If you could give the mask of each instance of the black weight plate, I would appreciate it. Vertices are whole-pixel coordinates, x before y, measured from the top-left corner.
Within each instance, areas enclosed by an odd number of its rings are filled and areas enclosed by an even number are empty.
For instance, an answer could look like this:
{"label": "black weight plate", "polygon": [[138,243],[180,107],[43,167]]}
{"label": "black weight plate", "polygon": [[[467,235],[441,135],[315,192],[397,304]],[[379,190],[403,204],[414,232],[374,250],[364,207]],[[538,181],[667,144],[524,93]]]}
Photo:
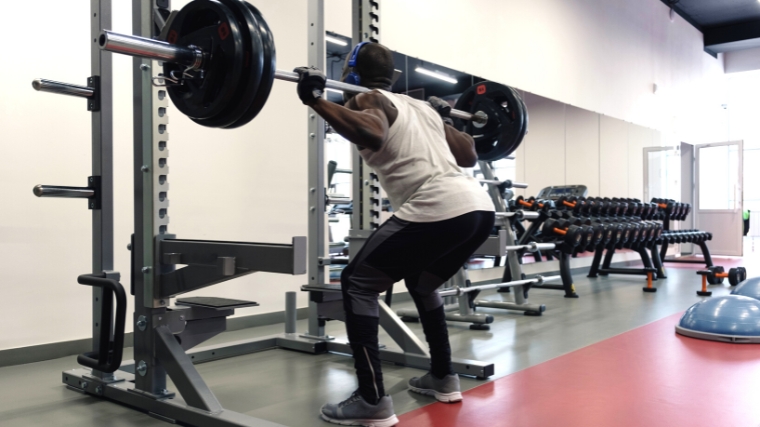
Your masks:
{"label": "black weight plate", "polygon": [[[716,277],[713,274],[712,276],[708,275],[707,278],[708,283],[712,285],[722,284],[724,279]],[[707,269],[711,271],[711,272],[716,273],[723,273],[725,272],[723,267],[721,266],[714,266]]]}
{"label": "black weight plate", "polygon": [[[215,0],[194,0],[180,10],[167,33],[167,39],[169,43],[185,46],[194,45],[204,51],[203,78],[193,79],[185,79],[183,85],[174,85],[167,88],[169,95],[177,109],[203,126],[203,120],[213,118],[221,113],[228,107],[234,96],[239,90],[245,55],[243,39],[238,23],[230,9]],[[163,70],[166,76],[181,75],[185,67],[166,62]]]}
{"label": "black weight plate", "polygon": [[262,44],[263,62],[262,77],[255,96],[252,100],[246,112],[234,123],[226,127],[228,129],[236,128],[245,125],[255,118],[264,106],[267,101],[273,85],[276,68],[276,51],[273,36],[265,20],[259,11],[249,3],[245,2],[258,22],[258,32],[261,38]]}
{"label": "black weight plate", "polygon": [[244,46],[244,58],[239,89],[235,94],[225,110],[215,117],[203,120],[203,125],[210,127],[226,127],[236,122],[245,114],[256,95],[261,79],[264,62],[262,40],[257,19],[244,1],[240,0],[217,0],[231,10],[237,20],[240,28]]}
{"label": "black weight plate", "polygon": [[515,94],[509,87],[493,82],[481,82],[467,89],[459,98],[454,108],[472,113],[484,112],[488,117],[488,121],[484,126],[472,121],[456,120],[457,128],[471,135],[475,139],[479,160],[490,161],[501,159],[512,153],[517,147],[521,138],[521,129],[524,124],[524,119],[521,114],[522,106]]}
{"label": "black weight plate", "polygon": [[510,152],[516,151],[519,146],[527,133],[528,129],[528,113],[527,108],[523,100],[516,89],[510,87],[516,99],[518,99],[520,109],[519,113],[522,119],[522,125],[518,134],[518,138],[516,141],[516,145],[512,148]]}

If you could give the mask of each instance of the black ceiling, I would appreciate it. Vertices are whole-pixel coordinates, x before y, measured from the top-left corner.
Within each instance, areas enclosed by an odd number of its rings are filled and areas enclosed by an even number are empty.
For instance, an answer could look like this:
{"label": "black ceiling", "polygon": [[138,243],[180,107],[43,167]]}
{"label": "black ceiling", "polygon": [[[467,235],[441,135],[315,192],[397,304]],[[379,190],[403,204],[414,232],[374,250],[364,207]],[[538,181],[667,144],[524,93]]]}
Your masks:
{"label": "black ceiling", "polygon": [[756,0],[660,0],[665,4],[672,7],[681,16],[704,33],[705,50],[712,54],[756,47],[760,47],[760,1]]}

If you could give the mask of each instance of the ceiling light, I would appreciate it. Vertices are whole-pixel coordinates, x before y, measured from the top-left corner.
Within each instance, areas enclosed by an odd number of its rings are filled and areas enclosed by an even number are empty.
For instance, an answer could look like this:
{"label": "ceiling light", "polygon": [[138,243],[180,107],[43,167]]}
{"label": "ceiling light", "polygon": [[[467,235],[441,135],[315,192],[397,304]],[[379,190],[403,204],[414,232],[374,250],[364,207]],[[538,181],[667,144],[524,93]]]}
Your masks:
{"label": "ceiling light", "polygon": [[347,46],[348,44],[347,42],[342,39],[335,37],[327,35],[326,34],[325,39],[326,41],[340,46]]}
{"label": "ceiling light", "polygon": [[331,92],[332,92],[343,95],[341,94],[345,93],[341,90],[334,89],[330,88],[326,88],[326,91]]}
{"label": "ceiling light", "polygon": [[459,82],[450,76],[442,73],[432,71],[421,67],[416,67],[415,71],[425,75],[439,79],[447,82],[452,84],[456,84]]}

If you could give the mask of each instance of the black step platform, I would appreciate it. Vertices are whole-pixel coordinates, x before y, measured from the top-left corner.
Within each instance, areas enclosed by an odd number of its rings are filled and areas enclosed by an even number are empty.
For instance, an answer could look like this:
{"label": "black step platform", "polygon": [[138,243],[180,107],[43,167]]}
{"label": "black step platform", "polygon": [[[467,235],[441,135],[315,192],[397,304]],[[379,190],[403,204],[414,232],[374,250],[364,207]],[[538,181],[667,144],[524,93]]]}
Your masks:
{"label": "black step platform", "polygon": [[182,306],[199,307],[207,308],[217,310],[226,310],[239,308],[260,306],[256,302],[232,299],[213,297],[190,297],[176,300],[176,305]]}

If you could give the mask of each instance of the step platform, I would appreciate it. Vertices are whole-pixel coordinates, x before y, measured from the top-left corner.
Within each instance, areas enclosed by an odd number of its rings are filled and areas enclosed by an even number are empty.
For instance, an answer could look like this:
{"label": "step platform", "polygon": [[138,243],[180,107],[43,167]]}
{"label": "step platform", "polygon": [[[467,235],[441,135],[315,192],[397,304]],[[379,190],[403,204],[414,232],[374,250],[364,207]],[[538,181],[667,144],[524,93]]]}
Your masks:
{"label": "step platform", "polygon": [[226,310],[260,306],[257,302],[214,297],[191,297],[189,298],[177,299],[175,305],[182,306],[197,307],[218,310]]}

